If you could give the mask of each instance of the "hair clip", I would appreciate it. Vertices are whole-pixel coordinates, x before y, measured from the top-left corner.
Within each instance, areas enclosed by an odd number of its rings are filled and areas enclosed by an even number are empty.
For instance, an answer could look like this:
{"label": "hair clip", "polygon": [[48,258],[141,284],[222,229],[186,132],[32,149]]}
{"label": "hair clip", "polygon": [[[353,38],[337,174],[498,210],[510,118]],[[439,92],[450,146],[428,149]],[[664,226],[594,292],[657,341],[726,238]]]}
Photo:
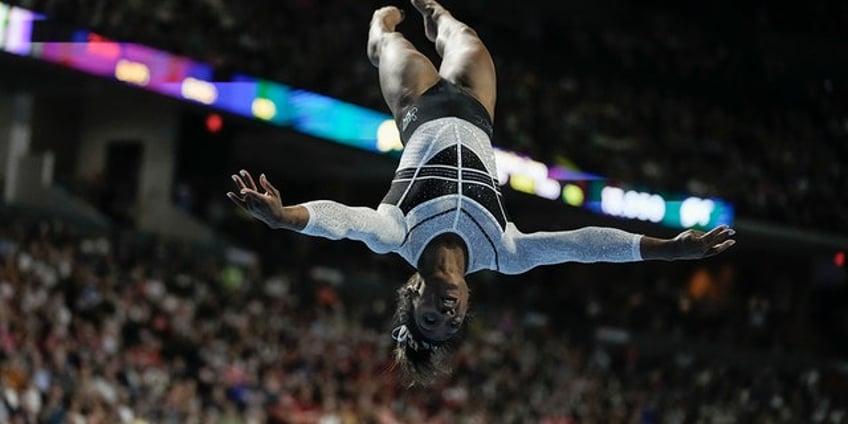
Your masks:
{"label": "hair clip", "polygon": [[391,333],[393,339],[399,344],[406,344],[414,350],[418,351],[421,350],[432,350],[433,346],[427,342],[421,341],[416,341],[412,335],[410,330],[407,325],[403,324],[393,329]]}

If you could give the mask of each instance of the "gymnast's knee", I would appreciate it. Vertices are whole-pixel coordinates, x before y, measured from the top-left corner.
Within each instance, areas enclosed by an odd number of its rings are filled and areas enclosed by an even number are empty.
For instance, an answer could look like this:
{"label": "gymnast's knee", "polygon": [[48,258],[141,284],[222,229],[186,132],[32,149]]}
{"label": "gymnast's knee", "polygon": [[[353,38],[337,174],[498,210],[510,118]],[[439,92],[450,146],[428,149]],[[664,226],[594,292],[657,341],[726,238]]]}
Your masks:
{"label": "gymnast's knee", "polygon": [[435,41],[437,50],[442,53],[448,50],[454,50],[472,48],[482,46],[482,42],[479,38],[477,32],[472,28],[462,23],[458,23],[449,30],[440,31]]}

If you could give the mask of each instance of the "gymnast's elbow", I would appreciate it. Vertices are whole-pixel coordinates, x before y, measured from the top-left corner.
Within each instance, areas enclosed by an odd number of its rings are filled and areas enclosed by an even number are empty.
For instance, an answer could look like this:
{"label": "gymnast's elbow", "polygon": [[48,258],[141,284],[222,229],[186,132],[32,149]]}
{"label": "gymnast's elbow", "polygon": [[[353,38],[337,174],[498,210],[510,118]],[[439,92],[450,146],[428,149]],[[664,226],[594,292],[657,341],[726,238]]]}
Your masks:
{"label": "gymnast's elbow", "polygon": [[389,226],[379,233],[370,234],[360,238],[363,242],[365,242],[372,251],[378,254],[384,254],[398,251],[405,240],[406,235],[403,228]]}

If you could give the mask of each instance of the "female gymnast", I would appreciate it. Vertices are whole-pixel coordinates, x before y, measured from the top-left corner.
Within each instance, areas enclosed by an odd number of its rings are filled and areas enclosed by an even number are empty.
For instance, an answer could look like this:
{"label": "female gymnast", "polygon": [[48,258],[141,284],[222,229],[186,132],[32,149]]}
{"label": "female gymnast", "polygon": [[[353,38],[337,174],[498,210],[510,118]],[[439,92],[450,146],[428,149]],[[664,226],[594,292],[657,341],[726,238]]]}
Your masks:
{"label": "female gymnast", "polygon": [[392,336],[396,343],[395,358],[410,383],[426,383],[449,369],[447,364],[467,312],[469,297],[465,276],[485,268],[507,274],[519,274],[537,266],[570,262],[625,262],[658,259],[697,259],[719,254],[734,244],[734,230],[722,225],[706,233],[690,229],[671,239],[657,239],[610,228],[586,227],[571,231],[521,233],[506,215],[500,191],[491,141],[496,97],[496,80],[493,60],[476,33],[433,0],[412,0],[412,5],[422,14],[427,38],[433,42],[442,60],[439,70],[394,28],[405,18],[401,10],[392,6],[376,10],[371,19],[367,52],[370,60],[378,69],[382,93],[400,131],[405,147],[389,191],[377,208],[351,207],[325,200],[283,207],[279,192],[262,173],[258,187],[247,170],[232,176],[239,191],[226,193],[231,200],[273,229],[282,228],[317,237],[360,240],[376,253],[397,253],[418,270],[399,290]]}

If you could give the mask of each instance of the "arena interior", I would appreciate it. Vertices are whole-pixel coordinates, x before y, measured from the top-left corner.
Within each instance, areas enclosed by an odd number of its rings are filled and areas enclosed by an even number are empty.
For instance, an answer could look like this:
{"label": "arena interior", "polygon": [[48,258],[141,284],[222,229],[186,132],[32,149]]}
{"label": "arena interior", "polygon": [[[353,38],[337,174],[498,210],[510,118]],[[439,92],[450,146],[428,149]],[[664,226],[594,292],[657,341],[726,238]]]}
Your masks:
{"label": "arena interior", "polygon": [[[546,1],[444,1],[445,6],[475,29],[492,53],[499,77],[494,142],[509,215],[527,231],[600,225],[663,237],[727,222],[737,230],[736,247],[710,260],[551,266],[513,277],[486,272],[471,275],[472,309],[451,375],[428,387],[405,387],[392,368],[390,324],[397,289],[412,270],[396,256],[375,255],[358,242],[317,239],[269,228],[239,210],[225,196],[235,171],[265,172],[289,204],[324,198],[373,208],[385,193],[399,157],[399,140],[365,50],[370,13],[387,2],[339,0],[228,1],[1,0],[0,19],[0,423],[325,423],[828,423],[848,423],[848,48],[848,3],[834,0],[790,4],[782,2]],[[435,62],[439,59],[411,5],[400,1],[408,16],[398,29]]]}

